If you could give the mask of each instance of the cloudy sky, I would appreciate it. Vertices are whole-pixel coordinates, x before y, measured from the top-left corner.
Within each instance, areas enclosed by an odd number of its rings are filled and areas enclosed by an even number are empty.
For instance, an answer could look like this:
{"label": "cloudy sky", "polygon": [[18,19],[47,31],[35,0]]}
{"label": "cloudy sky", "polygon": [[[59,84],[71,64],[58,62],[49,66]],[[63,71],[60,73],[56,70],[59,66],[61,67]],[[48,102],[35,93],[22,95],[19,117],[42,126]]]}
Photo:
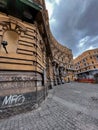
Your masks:
{"label": "cloudy sky", "polygon": [[98,48],[98,0],[45,0],[46,2],[46,6],[48,10],[50,22],[50,25],[51,31],[54,36],[58,42],[66,46],[72,50],[74,57],[76,57],[84,51],[89,49]]}

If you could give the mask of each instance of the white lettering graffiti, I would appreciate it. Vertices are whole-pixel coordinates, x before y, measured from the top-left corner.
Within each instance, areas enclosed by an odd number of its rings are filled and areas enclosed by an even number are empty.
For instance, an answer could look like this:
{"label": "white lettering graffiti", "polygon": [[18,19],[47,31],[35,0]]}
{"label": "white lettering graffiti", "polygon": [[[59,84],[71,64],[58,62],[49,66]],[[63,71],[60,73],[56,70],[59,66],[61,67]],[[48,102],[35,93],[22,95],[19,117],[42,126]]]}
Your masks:
{"label": "white lettering graffiti", "polygon": [[6,105],[10,105],[21,104],[25,101],[25,97],[22,95],[9,95],[11,96],[6,96],[3,101],[2,106]]}

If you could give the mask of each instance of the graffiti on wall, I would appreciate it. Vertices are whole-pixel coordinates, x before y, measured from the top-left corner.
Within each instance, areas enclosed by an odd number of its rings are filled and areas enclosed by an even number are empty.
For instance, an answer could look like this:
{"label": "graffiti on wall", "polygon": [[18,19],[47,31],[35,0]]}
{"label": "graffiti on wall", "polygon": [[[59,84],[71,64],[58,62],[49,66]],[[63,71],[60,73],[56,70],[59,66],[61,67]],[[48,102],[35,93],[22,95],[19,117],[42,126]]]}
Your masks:
{"label": "graffiti on wall", "polygon": [[13,94],[4,96],[0,96],[0,108],[4,108],[8,107],[17,106],[24,105],[26,103],[35,102],[36,98],[36,93],[34,92],[29,92],[31,93],[27,93]]}
{"label": "graffiti on wall", "polygon": [[22,104],[24,103],[25,99],[26,98],[22,95],[11,95],[9,96],[5,96],[5,97],[2,103],[2,106],[9,105]]}

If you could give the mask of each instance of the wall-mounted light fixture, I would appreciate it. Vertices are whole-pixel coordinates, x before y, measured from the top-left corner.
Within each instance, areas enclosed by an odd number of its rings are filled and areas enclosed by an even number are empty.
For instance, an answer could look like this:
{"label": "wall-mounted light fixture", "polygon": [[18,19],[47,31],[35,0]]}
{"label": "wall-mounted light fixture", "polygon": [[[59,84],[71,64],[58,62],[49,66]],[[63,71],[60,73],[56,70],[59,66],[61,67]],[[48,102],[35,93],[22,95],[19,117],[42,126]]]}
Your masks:
{"label": "wall-mounted light fixture", "polygon": [[8,45],[7,41],[2,41],[1,44],[3,47],[6,53],[8,54],[8,52],[6,46]]}

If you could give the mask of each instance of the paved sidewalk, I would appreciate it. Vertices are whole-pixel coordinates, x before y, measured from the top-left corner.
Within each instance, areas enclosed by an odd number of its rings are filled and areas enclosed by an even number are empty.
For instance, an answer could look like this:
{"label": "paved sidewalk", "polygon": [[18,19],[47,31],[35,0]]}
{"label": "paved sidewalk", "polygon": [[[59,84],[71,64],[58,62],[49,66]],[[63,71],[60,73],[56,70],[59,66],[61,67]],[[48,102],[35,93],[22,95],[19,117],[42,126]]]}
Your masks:
{"label": "paved sidewalk", "polygon": [[[72,93],[75,97],[77,95],[79,95],[82,90],[83,93],[84,86],[82,87],[82,83],[81,86],[81,91],[79,89],[79,84],[69,83],[71,84],[65,84],[61,86],[58,86],[51,90],[50,90],[48,98],[43,102],[39,108],[30,112],[25,113],[15,116],[11,117],[7,119],[0,120],[0,130],[98,130],[98,121],[97,116],[93,116],[92,111],[94,114],[96,109],[94,109],[94,110],[86,107],[86,105],[82,105],[81,103],[75,102],[70,101],[72,95],[68,95]],[[73,92],[78,94],[75,95],[73,94]],[[90,110],[93,110],[89,112],[91,113],[86,112]],[[65,98],[62,96],[65,95]],[[66,96],[70,96],[67,98]],[[73,96],[72,100],[74,98]],[[78,87],[75,86],[77,85]],[[59,90],[62,89],[61,91]],[[81,94],[80,97],[81,99]],[[68,98],[70,97],[70,99]],[[88,86],[87,87],[88,89]],[[97,90],[97,87],[96,88]]]}

